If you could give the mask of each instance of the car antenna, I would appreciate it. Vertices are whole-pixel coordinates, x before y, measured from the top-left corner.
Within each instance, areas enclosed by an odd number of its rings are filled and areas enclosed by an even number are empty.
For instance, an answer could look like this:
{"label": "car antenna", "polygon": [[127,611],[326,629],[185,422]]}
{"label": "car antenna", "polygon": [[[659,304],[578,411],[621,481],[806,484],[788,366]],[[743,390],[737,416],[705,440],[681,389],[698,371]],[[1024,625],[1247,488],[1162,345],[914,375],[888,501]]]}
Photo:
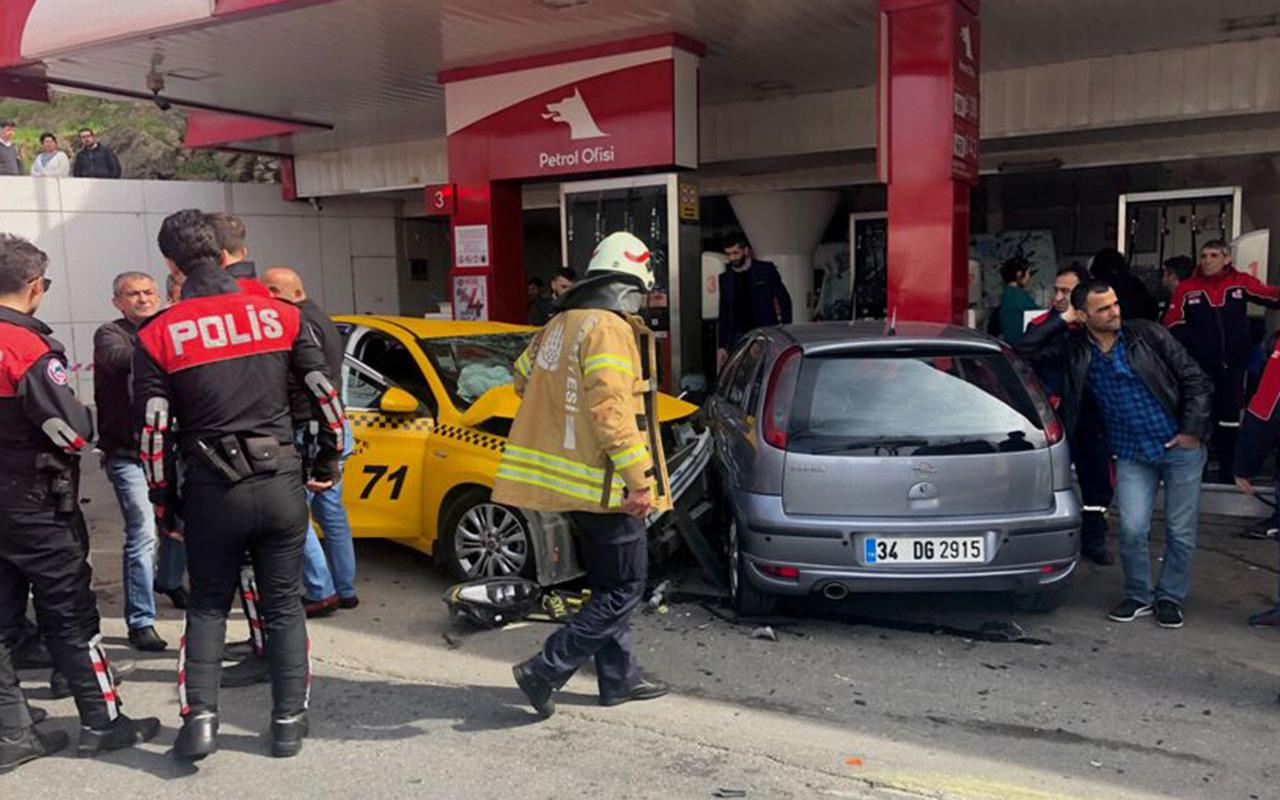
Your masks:
{"label": "car antenna", "polygon": [[892,313],[886,335],[891,337],[896,335],[896,324],[897,310],[895,305],[892,310]]}

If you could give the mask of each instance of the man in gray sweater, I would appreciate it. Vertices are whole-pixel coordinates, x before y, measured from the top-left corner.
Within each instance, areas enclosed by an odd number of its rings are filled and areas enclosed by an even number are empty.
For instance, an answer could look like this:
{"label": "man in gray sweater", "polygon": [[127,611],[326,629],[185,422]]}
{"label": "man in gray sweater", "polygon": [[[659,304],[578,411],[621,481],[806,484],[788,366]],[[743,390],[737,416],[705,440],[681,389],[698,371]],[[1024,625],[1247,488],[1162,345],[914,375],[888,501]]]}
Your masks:
{"label": "man in gray sweater", "polygon": [[11,120],[0,121],[0,175],[10,175],[19,176],[24,174],[23,165],[18,153],[17,147],[14,141],[15,125]]}

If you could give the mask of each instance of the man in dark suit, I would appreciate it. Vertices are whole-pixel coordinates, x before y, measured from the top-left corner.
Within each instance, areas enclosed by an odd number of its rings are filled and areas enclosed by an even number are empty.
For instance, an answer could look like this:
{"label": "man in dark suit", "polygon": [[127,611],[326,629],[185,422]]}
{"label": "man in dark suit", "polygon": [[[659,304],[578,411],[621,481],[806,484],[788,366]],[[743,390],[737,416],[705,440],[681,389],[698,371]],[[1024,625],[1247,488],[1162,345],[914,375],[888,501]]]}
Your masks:
{"label": "man in dark suit", "polygon": [[750,244],[742,233],[735,233],[726,238],[724,250],[729,261],[725,270],[719,277],[719,301],[717,371],[723,366],[728,354],[745,333],[759,327],[790,323],[792,319],[791,298],[775,265],[769,262],[754,260]]}

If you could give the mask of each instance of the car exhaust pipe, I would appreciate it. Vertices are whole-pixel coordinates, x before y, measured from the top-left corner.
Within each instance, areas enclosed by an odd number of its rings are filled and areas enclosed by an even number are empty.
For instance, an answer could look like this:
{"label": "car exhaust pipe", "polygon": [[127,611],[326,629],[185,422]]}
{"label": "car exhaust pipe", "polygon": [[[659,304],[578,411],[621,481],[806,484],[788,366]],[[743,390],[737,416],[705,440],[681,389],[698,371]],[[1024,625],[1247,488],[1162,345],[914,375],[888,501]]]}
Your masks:
{"label": "car exhaust pipe", "polygon": [[847,588],[841,583],[832,582],[825,585],[822,589],[821,593],[827,600],[838,601],[844,599],[849,593]]}

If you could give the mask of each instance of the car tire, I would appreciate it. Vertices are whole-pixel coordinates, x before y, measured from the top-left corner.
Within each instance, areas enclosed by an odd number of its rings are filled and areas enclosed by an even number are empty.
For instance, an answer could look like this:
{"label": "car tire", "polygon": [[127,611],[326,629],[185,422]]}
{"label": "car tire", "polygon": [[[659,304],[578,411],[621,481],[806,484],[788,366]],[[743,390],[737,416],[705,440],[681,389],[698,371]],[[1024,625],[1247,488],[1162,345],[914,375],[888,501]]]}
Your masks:
{"label": "car tire", "polygon": [[518,509],[492,502],[488,489],[477,488],[464,493],[453,502],[444,516],[435,550],[437,559],[454,578],[464,581],[489,577],[516,576],[533,579],[536,574],[533,540],[527,520]]}
{"label": "car tire", "polygon": [[1020,610],[1038,613],[1050,613],[1056,610],[1068,600],[1071,594],[1074,575],[1070,575],[1048,586],[1035,591],[1017,595],[1016,602]]}
{"label": "car tire", "polygon": [[741,555],[738,544],[737,524],[734,520],[729,523],[728,538],[728,581],[731,605],[738,615],[744,617],[759,617],[773,614],[777,605],[777,596],[761,591],[750,582],[747,575],[745,561]]}

